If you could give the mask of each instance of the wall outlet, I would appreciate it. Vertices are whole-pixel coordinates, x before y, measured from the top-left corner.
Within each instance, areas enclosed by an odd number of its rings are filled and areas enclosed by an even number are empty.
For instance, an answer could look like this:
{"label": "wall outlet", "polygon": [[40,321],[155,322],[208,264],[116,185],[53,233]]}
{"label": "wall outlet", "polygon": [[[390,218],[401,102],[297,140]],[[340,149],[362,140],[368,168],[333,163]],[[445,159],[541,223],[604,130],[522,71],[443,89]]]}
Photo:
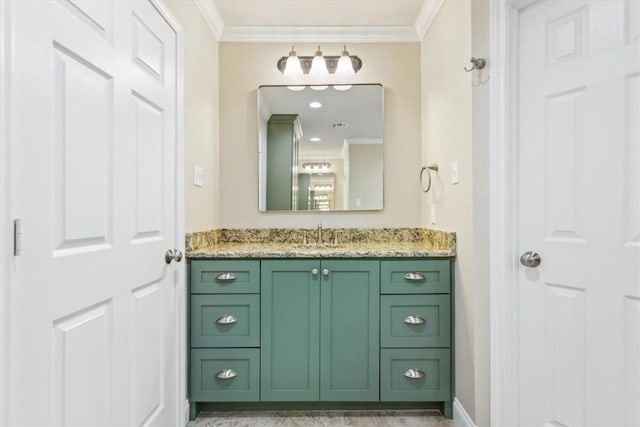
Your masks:
{"label": "wall outlet", "polygon": [[451,184],[455,185],[459,183],[459,165],[458,161],[452,161],[451,166]]}
{"label": "wall outlet", "polygon": [[194,186],[202,187],[203,185],[204,177],[203,168],[195,164],[194,169],[194,176],[193,178],[194,182]]}
{"label": "wall outlet", "polygon": [[430,216],[430,223],[432,224],[436,224],[437,218],[437,209],[436,205],[431,205]]}

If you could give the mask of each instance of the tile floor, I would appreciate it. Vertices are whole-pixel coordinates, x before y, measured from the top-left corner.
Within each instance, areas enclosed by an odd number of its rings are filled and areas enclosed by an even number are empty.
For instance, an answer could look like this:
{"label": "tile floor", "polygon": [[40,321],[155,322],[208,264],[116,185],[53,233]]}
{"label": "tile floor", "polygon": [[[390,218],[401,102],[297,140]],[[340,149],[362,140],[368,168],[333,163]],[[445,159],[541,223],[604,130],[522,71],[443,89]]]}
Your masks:
{"label": "tile floor", "polygon": [[189,423],[187,427],[285,427],[380,427],[384,426],[411,427],[415,426],[426,427],[454,427],[455,423],[442,417],[439,411],[431,410],[411,410],[391,411],[282,411],[266,412],[201,412],[197,419]]}

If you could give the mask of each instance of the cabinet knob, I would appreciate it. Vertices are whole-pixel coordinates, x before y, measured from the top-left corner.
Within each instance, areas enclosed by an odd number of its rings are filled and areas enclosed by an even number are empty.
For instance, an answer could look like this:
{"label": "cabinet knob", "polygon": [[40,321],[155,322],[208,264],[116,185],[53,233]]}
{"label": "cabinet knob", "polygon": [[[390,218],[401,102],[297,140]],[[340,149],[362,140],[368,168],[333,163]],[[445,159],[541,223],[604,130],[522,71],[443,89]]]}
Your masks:
{"label": "cabinet knob", "polygon": [[238,320],[234,316],[230,315],[225,315],[220,317],[215,320],[215,323],[222,325],[235,324]]}
{"label": "cabinet knob", "polygon": [[415,315],[409,315],[411,316],[407,316],[404,320],[404,323],[411,325],[418,325],[423,324],[426,322],[424,318],[420,316]]}
{"label": "cabinet knob", "polygon": [[237,374],[234,370],[230,369],[225,369],[216,373],[215,376],[218,379],[222,379],[224,380],[231,379],[237,376]]}
{"label": "cabinet knob", "polygon": [[325,268],[325,269],[322,270],[322,274],[325,276],[328,276],[329,274],[329,270]]}
{"label": "cabinet knob", "polygon": [[311,273],[311,274],[315,276],[316,275],[318,275],[318,271],[319,272],[317,268],[312,268]]}
{"label": "cabinet knob", "polygon": [[403,278],[408,281],[423,281],[425,280],[425,276],[421,273],[417,272],[410,272],[406,274],[405,274]]}
{"label": "cabinet knob", "polygon": [[237,279],[237,277],[234,273],[230,272],[224,272],[226,273],[221,273],[217,275],[215,280],[221,282],[231,282]]}
{"label": "cabinet knob", "polygon": [[425,372],[421,370],[417,369],[410,369],[406,371],[405,371],[403,375],[407,378],[412,379],[420,379],[425,377]]}

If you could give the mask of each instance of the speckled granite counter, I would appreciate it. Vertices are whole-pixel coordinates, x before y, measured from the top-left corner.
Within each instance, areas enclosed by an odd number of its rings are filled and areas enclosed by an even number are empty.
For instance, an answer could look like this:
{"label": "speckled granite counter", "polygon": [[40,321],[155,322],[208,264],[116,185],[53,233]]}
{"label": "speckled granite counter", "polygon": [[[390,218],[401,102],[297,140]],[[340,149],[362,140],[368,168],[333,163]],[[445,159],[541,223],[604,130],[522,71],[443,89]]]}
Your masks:
{"label": "speckled granite counter", "polygon": [[[190,258],[379,258],[402,257],[445,257],[456,256],[456,238],[455,233],[429,229],[409,228],[381,228],[379,229],[323,229],[323,242],[334,242],[337,234],[338,244],[329,243],[317,244],[318,234],[316,229],[224,229],[186,235],[186,256]],[[303,245],[303,237],[306,233],[309,244]]]}

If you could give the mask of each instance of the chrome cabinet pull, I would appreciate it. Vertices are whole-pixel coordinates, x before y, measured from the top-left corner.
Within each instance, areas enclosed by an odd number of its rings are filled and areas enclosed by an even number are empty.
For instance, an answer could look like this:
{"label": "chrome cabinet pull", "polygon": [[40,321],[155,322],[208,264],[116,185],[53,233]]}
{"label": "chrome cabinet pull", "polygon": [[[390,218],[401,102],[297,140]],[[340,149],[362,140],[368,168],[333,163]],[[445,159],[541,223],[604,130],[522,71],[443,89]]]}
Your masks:
{"label": "chrome cabinet pull", "polygon": [[222,379],[224,380],[231,379],[237,376],[237,374],[234,370],[230,369],[225,369],[216,373],[215,376],[218,379]]}
{"label": "chrome cabinet pull", "polygon": [[421,370],[417,369],[410,369],[406,371],[405,371],[403,375],[407,378],[412,379],[420,379],[425,377],[425,372]]}
{"label": "chrome cabinet pull", "polygon": [[325,268],[325,269],[322,270],[322,274],[325,276],[328,276],[329,274],[329,270]]}
{"label": "chrome cabinet pull", "polygon": [[423,281],[425,280],[425,276],[423,274],[416,272],[410,272],[404,275],[404,279],[408,281]]}
{"label": "chrome cabinet pull", "polygon": [[319,272],[317,268],[312,268],[311,273],[311,274],[315,276],[316,275],[318,275],[318,271]]}
{"label": "chrome cabinet pull", "polygon": [[215,323],[222,325],[234,324],[239,320],[232,315],[225,315],[220,317],[215,320]]}
{"label": "chrome cabinet pull", "polygon": [[216,276],[216,281],[223,282],[231,282],[237,279],[237,277],[234,273],[228,272],[224,272],[226,273],[221,273]]}
{"label": "chrome cabinet pull", "polygon": [[418,325],[423,324],[426,322],[424,318],[420,316],[415,315],[409,315],[411,316],[407,316],[404,320],[404,323],[411,325]]}

